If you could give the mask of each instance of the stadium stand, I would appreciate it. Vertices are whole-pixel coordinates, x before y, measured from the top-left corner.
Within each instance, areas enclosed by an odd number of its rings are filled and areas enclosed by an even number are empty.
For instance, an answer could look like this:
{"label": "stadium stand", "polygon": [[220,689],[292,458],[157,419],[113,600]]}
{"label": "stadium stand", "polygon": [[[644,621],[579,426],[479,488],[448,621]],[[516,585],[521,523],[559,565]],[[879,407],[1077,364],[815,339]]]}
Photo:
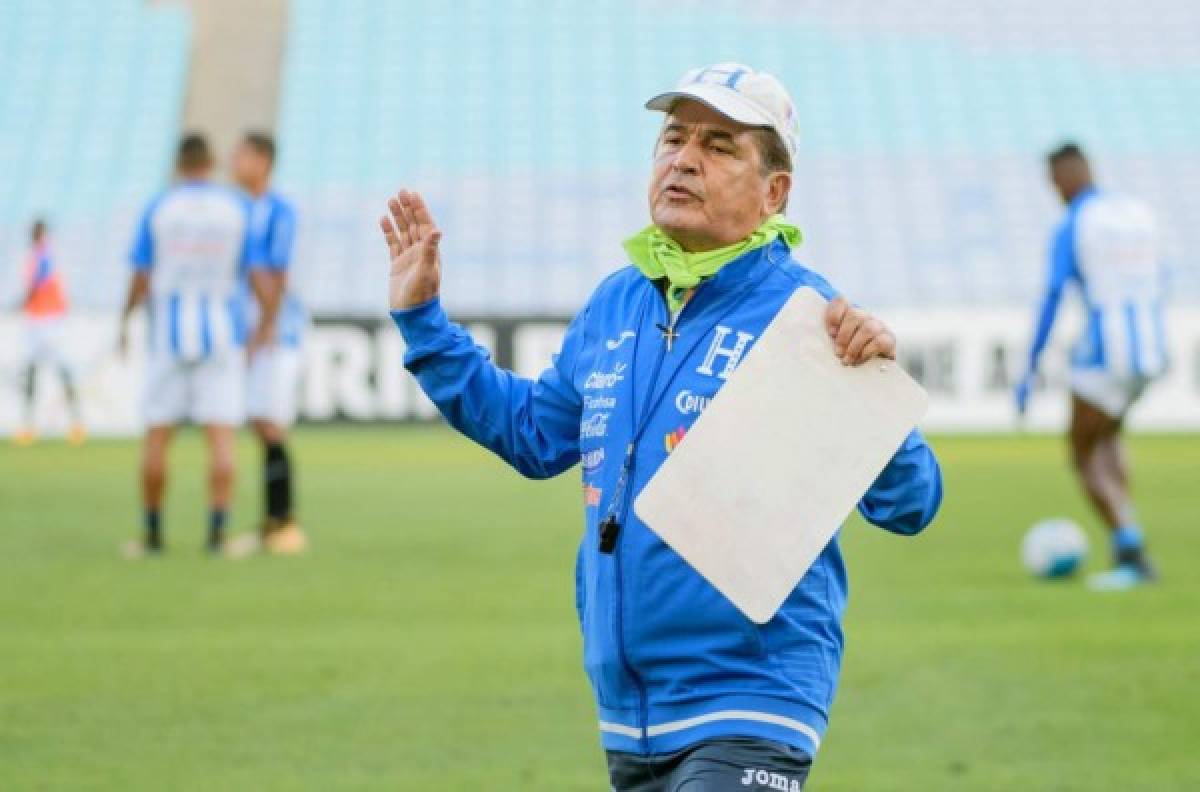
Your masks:
{"label": "stadium stand", "polygon": [[[1058,210],[1043,179],[1042,153],[1064,136],[1079,139],[1093,154],[1105,185],[1142,195],[1156,205],[1173,237],[1174,295],[1200,299],[1200,227],[1190,220],[1200,213],[1200,116],[1192,110],[1200,82],[1200,6],[1190,0],[1109,3],[1111,13],[1090,13],[1086,0],[1014,0],[978,14],[948,0],[819,3],[627,0],[540,4],[525,0],[410,1],[399,6],[368,0],[291,0],[279,98],[280,185],[300,206],[295,284],[318,314],[380,315],[385,266],[374,223],[385,196],[402,183],[424,190],[446,230],[446,297],[454,310],[479,314],[570,314],[600,278],[623,261],[619,241],[645,222],[644,185],[657,118],[639,105],[690,66],[735,58],[779,74],[795,93],[803,126],[791,214],[808,234],[801,256],[862,302],[876,305],[1027,304],[1041,282],[1045,237]],[[137,208],[164,178],[182,114],[190,31],[186,7],[129,0],[8,0],[0,9],[0,207],[0,252],[18,252],[33,213],[49,214],[77,304],[109,310],[119,303],[125,250]]]}
{"label": "stadium stand", "polygon": [[150,7],[140,0],[8,0],[0,4],[0,120],[0,248],[11,262],[26,245],[28,224],[36,214],[49,218],[76,305],[110,308],[118,304],[125,288],[124,254],[140,204],[163,182],[179,126],[187,66],[189,27],[187,14],[180,7]]}
{"label": "stadium stand", "polygon": [[184,3],[191,17],[192,43],[183,120],[184,128],[203,130],[223,160],[248,129],[273,130],[276,120],[284,42],[287,28],[288,0],[165,0],[169,2]]}
{"label": "stadium stand", "polygon": [[[1200,117],[1188,108],[1200,91],[1200,45],[1176,31],[1200,28],[1200,8],[1187,0],[1154,0],[1159,16],[1090,15],[1076,0],[1012,4],[987,17],[920,0],[887,3],[888,25],[873,23],[875,3],[830,4],[824,13],[807,4],[711,2],[680,16],[678,3],[620,0],[543,5],[520,2],[407,3],[403,13],[382,14],[367,0],[294,0],[281,110],[282,182],[293,189],[304,215],[298,266],[316,309],[378,313],[383,266],[373,221],[388,191],[403,183],[426,190],[447,232],[447,299],[456,309],[477,313],[570,312],[603,274],[622,262],[618,242],[644,222],[644,183],[655,120],[639,103],[693,65],[738,58],[779,74],[792,87],[801,110],[802,149],[791,213],[810,234],[802,255],[865,303],[1026,303],[1041,283],[1045,234],[1058,211],[1044,182],[1041,154],[1062,136],[1076,137],[1093,149],[1106,185],[1139,193],[1155,203],[1180,237],[1173,251],[1200,249],[1196,228],[1186,220],[1200,209]],[[1046,16],[1082,21],[1079,37],[1034,38]],[[1200,296],[1200,283],[1189,261],[1180,261],[1176,294]]]}

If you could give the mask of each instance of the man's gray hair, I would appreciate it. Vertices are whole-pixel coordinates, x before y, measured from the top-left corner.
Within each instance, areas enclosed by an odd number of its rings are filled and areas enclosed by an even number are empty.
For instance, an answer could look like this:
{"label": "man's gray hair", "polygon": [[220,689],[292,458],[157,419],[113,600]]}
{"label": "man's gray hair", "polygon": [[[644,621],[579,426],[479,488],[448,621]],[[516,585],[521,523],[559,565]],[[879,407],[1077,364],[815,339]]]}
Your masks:
{"label": "man's gray hair", "polygon": [[793,167],[790,155],[781,137],[773,128],[757,128],[757,141],[764,174],[781,171],[792,173]]}
{"label": "man's gray hair", "polygon": [[[775,172],[793,173],[793,164],[786,145],[778,133],[773,128],[756,128],[754,133],[760,156],[762,174],[766,176]],[[785,195],[778,212],[782,212],[787,209],[788,196]]]}

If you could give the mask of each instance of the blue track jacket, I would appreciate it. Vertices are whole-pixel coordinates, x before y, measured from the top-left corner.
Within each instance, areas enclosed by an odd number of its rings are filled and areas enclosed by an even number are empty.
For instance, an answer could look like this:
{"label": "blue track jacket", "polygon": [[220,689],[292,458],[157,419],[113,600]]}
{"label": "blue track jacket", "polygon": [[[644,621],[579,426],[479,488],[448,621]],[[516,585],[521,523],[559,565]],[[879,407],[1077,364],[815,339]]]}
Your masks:
{"label": "blue track jacket", "polygon": [[[836,294],[824,279],[793,261],[786,245],[778,240],[733,260],[697,289],[673,325],[660,289],[630,266],[606,278],[567,330],[560,354],[536,382],[496,367],[461,327],[450,323],[438,300],[392,315],[407,343],[405,364],[451,424],[532,479],[554,477],[581,462],[586,522],[576,565],[576,606],[584,637],[584,663],[597,700],[603,746],[608,750],[655,754],[673,752],[706,738],[741,735],[779,741],[817,754],[836,686],[843,648],[841,619],[847,596],[846,572],[835,536],[772,620],[761,627],[750,621],[637,518],[630,505],[792,293],[807,285],[829,299]],[[863,498],[858,508],[868,521],[897,534],[916,534],[933,519],[942,495],[940,469],[924,438],[914,430]]]}

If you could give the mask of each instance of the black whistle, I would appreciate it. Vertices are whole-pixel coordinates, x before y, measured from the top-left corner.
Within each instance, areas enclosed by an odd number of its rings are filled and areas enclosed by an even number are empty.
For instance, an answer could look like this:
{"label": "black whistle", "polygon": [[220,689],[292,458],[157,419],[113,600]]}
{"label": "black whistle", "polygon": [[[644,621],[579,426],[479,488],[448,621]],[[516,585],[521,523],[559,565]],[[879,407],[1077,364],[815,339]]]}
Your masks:
{"label": "black whistle", "polygon": [[604,554],[612,554],[615,548],[620,529],[620,524],[615,517],[611,515],[602,521],[599,527],[599,551]]}

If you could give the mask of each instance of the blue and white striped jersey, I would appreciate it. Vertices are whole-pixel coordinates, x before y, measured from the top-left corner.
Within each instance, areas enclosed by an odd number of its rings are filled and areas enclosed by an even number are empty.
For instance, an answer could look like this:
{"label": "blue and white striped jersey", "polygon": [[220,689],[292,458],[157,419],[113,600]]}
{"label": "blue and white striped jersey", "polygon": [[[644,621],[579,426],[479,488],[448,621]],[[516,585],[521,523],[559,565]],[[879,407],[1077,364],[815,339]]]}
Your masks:
{"label": "blue and white striped jersey", "polygon": [[266,266],[267,256],[262,238],[253,233],[249,202],[232,190],[204,181],[189,181],[169,187],[149,203],[138,226],[131,256],[133,268],[150,273],[150,347],[152,354],[165,354],[183,361],[202,360],[240,346],[244,341],[236,302],[239,286],[249,268]]}
{"label": "blue and white striped jersey", "polygon": [[[296,214],[291,204],[276,192],[270,191],[256,199],[252,198],[251,221],[256,235],[263,240],[267,254],[266,264],[269,269],[284,273],[290,266],[295,234]],[[294,291],[288,290],[282,297],[278,312],[276,328],[276,342],[282,345],[295,347],[300,345],[308,320],[307,313]],[[242,294],[245,327],[251,329],[257,324],[259,312],[258,305],[251,292],[248,282],[244,282],[244,289]]]}
{"label": "blue and white striped jersey", "polygon": [[1164,372],[1168,364],[1163,316],[1163,272],[1158,224],[1151,209],[1139,199],[1088,190],[1077,195],[1068,206],[1067,214],[1052,238],[1049,278],[1031,353],[1031,370],[1036,370],[1037,360],[1047,343],[1064,289],[1069,282],[1077,284],[1086,309],[1086,329],[1072,352],[1073,368],[1102,368],[1118,376],[1156,377]]}

